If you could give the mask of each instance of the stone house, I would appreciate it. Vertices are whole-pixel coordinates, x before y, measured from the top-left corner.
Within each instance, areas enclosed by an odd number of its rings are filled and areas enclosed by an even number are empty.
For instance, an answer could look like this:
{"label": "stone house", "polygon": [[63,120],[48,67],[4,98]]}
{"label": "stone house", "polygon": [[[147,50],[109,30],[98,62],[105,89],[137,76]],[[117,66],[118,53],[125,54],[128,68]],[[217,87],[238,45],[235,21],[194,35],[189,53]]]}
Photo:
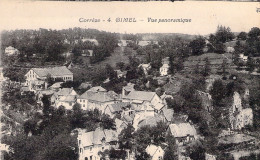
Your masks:
{"label": "stone house", "polygon": [[195,128],[189,123],[176,123],[174,124],[170,124],[167,130],[168,134],[170,134],[175,137],[176,143],[178,145],[184,145],[191,142],[196,140],[197,138],[197,133]]}
{"label": "stone house", "polygon": [[159,146],[158,146],[151,144],[152,145],[148,145],[145,150],[147,153],[147,154],[151,156],[151,160],[163,160],[164,152],[164,150]]}
{"label": "stone house", "polygon": [[106,129],[104,130],[100,128],[98,128],[94,131],[87,132],[86,130],[82,129],[81,128],[78,132],[77,142],[78,140],[79,156],[79,160],[100,160],[100,157],[99,152],[102,152],[106,150],[106,149],[117,148],[118,146],[118,135],[116,131],[112,130],[108,130]]}

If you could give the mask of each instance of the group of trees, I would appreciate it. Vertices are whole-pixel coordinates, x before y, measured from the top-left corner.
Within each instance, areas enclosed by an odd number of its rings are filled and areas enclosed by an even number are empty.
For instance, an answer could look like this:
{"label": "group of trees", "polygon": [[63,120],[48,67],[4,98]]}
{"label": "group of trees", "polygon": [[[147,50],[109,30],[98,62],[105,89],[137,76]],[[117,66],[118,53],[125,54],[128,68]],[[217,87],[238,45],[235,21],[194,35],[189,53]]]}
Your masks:
{"label": "group of trees", "polygon": [[[113,52],[114,49],[117,45],[118,39],[118,35],[113,33],[103,32],[97,31],[99,30],[77,28],[60,30],[50,30],[42,28],[38,30],[21,30],[7,31],[3,31],[1,37],[3,49],[9,46],[11,46],[19,50],[18,61],[23,62],[34,62],[35,58],[43,64],[46,62],[55,62],[64,63],[65,58],[62,54],[69,51],[73,51],[73,56],[78,56],[82,54],[84,50],[89,49],[94,50],[94,55],[91,59],[91,62],[94,63],[102,60]],[[88,41],[83,42],[83,38],[87,38],[97,39],[98,45],[96,45],[92,42]]]}

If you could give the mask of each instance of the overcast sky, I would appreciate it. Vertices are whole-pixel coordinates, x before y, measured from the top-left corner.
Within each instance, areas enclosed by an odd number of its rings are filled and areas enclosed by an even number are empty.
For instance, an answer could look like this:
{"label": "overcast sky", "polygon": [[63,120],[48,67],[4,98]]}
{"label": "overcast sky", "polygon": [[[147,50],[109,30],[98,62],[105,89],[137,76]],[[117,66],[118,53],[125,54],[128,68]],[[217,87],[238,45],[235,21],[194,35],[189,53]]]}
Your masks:
{"label": "overcast sky", "polygon": [[[229,26],[233,32],[249,31],[254,26],[260,27],[260,12],[256,13],[256,7],[260,8],[260,3],[256,2],[205,2],[201,1],[179,2],[98,2],[49,2],[37,1],[39,2],[28,1],[18,2],[20,1],[12,2],[2,1],[0,4],[0,29],[34,29],[43,28],[60,29],[73,27],[92,28],[113,32],[130,33],[152,33],[156,32],[161,33],[175,33],[198,34],[203,35],[215,32],[218,25]],[[171,22],[165,23],[148,23],[146,19],[151,18],[163,19],[168,18],[176,19],[180,18],[187,19],[191,19],[191,23],[175,23]],[[131,23],[121,23],[115,22],[116,17],[125,18],[135,18],[139,22]],[[99,19],[103,22],[90,23],[79,22],[79,18],[92,18]],[[102,20],[106,20],[111,17],[112,22],[104,22]]]}

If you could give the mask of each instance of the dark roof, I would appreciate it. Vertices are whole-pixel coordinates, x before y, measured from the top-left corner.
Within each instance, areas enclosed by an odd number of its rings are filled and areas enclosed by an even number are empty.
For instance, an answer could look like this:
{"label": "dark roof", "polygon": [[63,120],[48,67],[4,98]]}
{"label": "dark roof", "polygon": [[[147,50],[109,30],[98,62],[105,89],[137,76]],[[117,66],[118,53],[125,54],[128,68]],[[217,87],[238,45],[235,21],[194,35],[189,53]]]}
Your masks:
{"label": "dark roof", "polygon": [[155,92],[139,91],[131,91],[129,94],[123,97],[125,99],[139,100],[144,101],[151,101],[152,99],[156,94]]}
{"label": "dark roof", "polygon": [[111,112],[116,112],[120,111],[125,107],[131,104],[128,102],[122,102],[120,103],[109,104],[108,107],[110,108]]}

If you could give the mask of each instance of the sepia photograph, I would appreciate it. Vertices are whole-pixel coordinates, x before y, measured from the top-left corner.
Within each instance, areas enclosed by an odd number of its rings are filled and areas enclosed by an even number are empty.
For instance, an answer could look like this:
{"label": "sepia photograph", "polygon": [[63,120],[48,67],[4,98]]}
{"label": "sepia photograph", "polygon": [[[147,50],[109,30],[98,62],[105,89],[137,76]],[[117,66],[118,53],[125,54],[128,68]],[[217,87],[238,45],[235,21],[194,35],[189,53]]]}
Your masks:
{"label": "sepia photograph", "polygon": [[260,3],[208,2],[126,2],[49,2],[23,1],[9,2],[0,2],[0,70],[1,160],[260,160],[260,12]]}

